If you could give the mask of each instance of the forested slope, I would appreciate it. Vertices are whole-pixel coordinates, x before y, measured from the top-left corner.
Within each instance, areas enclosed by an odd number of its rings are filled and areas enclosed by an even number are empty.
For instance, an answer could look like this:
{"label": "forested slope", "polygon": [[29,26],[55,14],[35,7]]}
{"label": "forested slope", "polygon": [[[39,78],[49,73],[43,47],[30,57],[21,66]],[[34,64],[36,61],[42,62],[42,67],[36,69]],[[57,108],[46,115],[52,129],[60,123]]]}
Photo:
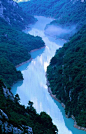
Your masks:
{"label": "forested slope", "polygon": [[47,77],[50,84],[51,89],[53,94],[55,94],[58,99],[65,104],[65,112],[69,117],[72,115],[74,115],[78,125],[84,127],[86,127],[86,25],[82,27],[82,28],[79,32],[72,37],[68,43],[64,44],[64,46],[58,50],[57,50],[55,55],[51,60],[50,64],[47,69]]}
{"label": "forested slope", "polygon": [[[26,131],[29,125],[31,127],[34,134],[55,134],[55,132],[57,129],[55,125],[53,125],[51,117],[44,112],[42,112],[39,114],[37,114],[35,108],[34,110],[33,104],[30,100],[28,103],[28,105],[26,108],[24,105],[20,105],[20,99],[18,95],[19,94],[17,94],[14,99],[13,97],[8,94],[7,96],[7,92],[10,92],[6,89],[5,89],[6,91],[4,95],[3,88],[6,88],[6,85],[5,87],[3,83],[0,79],[0,134],[8,134],[6,133],[12,134],[26,134],[24,133],[28,134],[32,134],[32,132],[30,133],[27,132],[29,131]],[[1,109],[3,110],[5,114],[2,114]],[[15,128],[15,132],[13,133],[13,132]],[[18,130],[19,128],[20,132]]]}
{"label": "forested slope", "polygon": [[21,8],[17,3],[12,0],[1,0],[0,3],[0,79],[3,79],[4,83],[9,87],[18,80],[23,79],[21,72],[16,70],[15,66],[30,59],[31,57],[29,53],[31,50],[39,48],[44,46],[44,43],[40,37],[36,37],[29,35],[31,34],[26,34],[20,30],[24,29],[28,24],[34,23],[36,20],[33,16],[26,14],[25,14]]}
{"label": "forested slope", "polygon": [[78,30],[79,29],[80,29],[83,24],[86,24],[86,10],[85,12],[86,6],[86,1],[83,1],[83,2],[80,0],[76,1],[76,0],[49,0],[48,1],[44,0],[30,0],[32,1],[25,2],[21,2],[20,5],[24,11],[33,15],[42,15],[44,16],[56,18],[56,20],[51,23],[56,25],[60,24],[59,25],[67,26],[76,25]]}
{"label": "forested slope", "polygon": [[0,0],[0,17],[6,21],[11,27],[15,27],[16,29],[20,29],[20,30],[25,28],[28,24],[31,24],[35,22],[37,20],[32,16],[30,15],[25,13],[17,3],[12,0]]}
{"label": "forested slope", "polygon": [[27,53],[31,51],[31,50],[39,48],[44,46],[44,43],[40,37],[35,37],[29,34],[26,34],[21,31],[16,30],[15,28],[11,28],[4,20],[0,18],[0,78],[2,78],[7,86],[12,86],[12,84],[18,80],[19,78],[19,80],[23,78],[19,71],[16,71],[15,67],[13,66],[15,66],[30,59],[31,57],[29,53]]}

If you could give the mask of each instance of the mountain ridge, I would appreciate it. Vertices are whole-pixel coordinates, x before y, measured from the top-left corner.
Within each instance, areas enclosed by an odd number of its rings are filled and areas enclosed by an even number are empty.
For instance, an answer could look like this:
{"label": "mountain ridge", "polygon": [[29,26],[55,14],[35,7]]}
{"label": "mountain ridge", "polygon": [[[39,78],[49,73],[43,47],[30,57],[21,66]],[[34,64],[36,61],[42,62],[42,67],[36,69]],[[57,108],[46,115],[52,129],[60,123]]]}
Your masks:
{"label": "mountain ridge", "polygon": [[56,26],[60,25],[58,24],[65,26],[73,25],[77,25],[77,29],[80,29],[85,23],[86,25],[86,19],[83,18],[86,18],[86,11],[85,13],[86,5],[86,1],[84,0],[82,3],[81,0],[69,0],[71,1],[67,0],[60,0],[58,1],[54,0],[50,0],[46,2],[43,0],[39,1],[39,0],[34,1],[36,0],[30,0],[32,1],[24,2],[20,2],[19,4],[26,13],[29,13],[33,15],[42,15],[48,17],[54,17],[56,20],[51,23],[58,25]]}

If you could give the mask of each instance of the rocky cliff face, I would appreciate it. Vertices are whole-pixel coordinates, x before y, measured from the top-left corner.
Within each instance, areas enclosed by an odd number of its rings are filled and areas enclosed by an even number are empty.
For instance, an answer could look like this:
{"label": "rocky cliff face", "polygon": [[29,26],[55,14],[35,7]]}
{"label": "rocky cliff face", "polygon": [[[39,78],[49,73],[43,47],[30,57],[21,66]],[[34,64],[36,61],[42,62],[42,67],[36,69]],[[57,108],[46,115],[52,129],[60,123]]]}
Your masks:
{"label": "rocky cliff face", "polygon": [[32,128],[28,126],[22,125],[19,129],[18,127],[14,127],[13,125],[9,123],[9,119],[7,115],[3,112],[4,111],[0,109],[0,132],[2,133],[9,134],[9,133],[16,134],[24,134],[22,133],[26,132],[26,134],[33,134]]}
{"label": "rocky cliff face", "polygon": [[[25,134],[23,133],[29,134],[33,134],[32,128],[28,126],[24,125],[18,126],[20,127],[15,127],[14,125],[9,122],[9,119],[6,113],[1,109],[0,110],[0,134],[4,134],[2,133],[9,134],[9,133],[16,134]],[[12,94],[9,89],[8,89],[5,87],[3,87],[3,93],[6,99],[8,99],[8,98],[14,102],[15,102],[15,100]]]}
{"label": "rocky cliff face", "polygon": [[8,24],[15,27],[22,28],[23,29],[25,25],[29,25],[27,24],[32,23],[35,21],[34,17],[26,15],[15,1],[11,0],[1,0],[0,3],[0,17],[4,19]]}

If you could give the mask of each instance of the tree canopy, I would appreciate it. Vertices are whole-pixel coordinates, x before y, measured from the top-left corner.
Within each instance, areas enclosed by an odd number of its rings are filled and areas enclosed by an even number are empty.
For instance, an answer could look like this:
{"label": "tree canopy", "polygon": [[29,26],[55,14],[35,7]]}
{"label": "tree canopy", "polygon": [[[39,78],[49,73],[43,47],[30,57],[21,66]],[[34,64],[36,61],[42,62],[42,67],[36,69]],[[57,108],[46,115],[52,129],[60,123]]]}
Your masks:
{"label": "tree canopy", "polygon": [[[26,108],[24,105],[20,105],[19,101],[20,101],[19,95],[17,93],[15,96],[15,101],[10,100],[9,97],[7,100],[5,97],[3,93],[3,87],[5,87],[1,79],[0,81],[0,109],[2,109],[7,115],[9,119],[9,123],[10,123],[15,127],[19,127],[17,128],[21,129],[22,125],[30,126],[32,129],[34,134],[57,134],[54,132],[58,129],[56,127],[52,122],[52,120],[49,115],[44,112],[42,112],[39,114],[37,114],[37,113],[33,106],[31,106],[32,107],[28,109],[28,105]],[[34,103],[30,101],[28,102],[32,105]],[[0,129],[1,130],[0,132],[0,134],[2,130]],[[1,128],[1,125],[0,127]]]}
{"label": "tree canopy", "polygon": [[72,115],[74,115],[76,120],[79,126],[86,127],[86,89],[86,25],[84,25],[80,31],[72,37],[68,43],[64,44],[64,46],[58,50],[57,50],[55,55],[51,60],[50,64],[47,69],[47,77],[50,84],[50,88],[51,88],[53,94],[55,94],[58,99],[65,104],[65,113],[68,114],[69,118]]}
{"label": "tree canopy", "polygon": [[29,34],[27,34],[23,32],[9,26],[4,20],[0,18],[0,78],[2,78],[4,82],[8,87],[11,86],[13,86],[11,85],[19,80],[23,79],[22,75],[19,70],[18,72],[15,67],[17,65],[30,59],[31,57],[31,55],[29,53],[31,50],[39,48],[44,46],[45,45],[42,39],[40,38],[42,37],[35,37]]}

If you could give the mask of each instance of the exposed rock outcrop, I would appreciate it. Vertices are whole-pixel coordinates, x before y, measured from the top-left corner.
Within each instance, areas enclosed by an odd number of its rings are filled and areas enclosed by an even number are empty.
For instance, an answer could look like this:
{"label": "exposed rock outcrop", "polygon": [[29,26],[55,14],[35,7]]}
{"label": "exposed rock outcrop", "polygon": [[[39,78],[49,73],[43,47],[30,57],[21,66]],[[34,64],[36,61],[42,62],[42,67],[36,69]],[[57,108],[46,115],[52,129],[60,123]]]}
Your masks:
{"label": "exposed rock outcrop", "polygon": [[[65,104],[60,101],[60,100],[56,98],[56,95],[53,95],[52,90],[51,92],[50,84],[47,78],[47,73],[46,76],[46,80],[47,80],[46,84],[48,87],[48,91],[50,94],[50,96],[60,103],[61,103],[62,106],[65,110]],[[70,113],[69,111],[66,115],[65,113],[66,118],[72,118],[74,121],[74,127],[80,130],[86,131],[86,128],[84,127],[78,126],[74,116],[70,114]]]}
{"label": "exposed rock outcrop", "polygon": [[14,126],[13,125],[9,123],[9,119],[7,115],[3,112],[4,111],[0,109],[0,132],[8,134],[8,133],[19,134],[23,134],[25,132],[27,134],[33,134],[32,128],[28,126],[22,125],[23,126],[19,128]]}
{"label": "exposed rock outcrop", "polygon": [[10,26],[12,26],[16,27],[16,26],[21,29],[22,29],[26,28],[24,27],[31,23],[35,22],[35,21],[34,17],[31,16],[27,14],[27,15],[23,12],[22,8],[18,5],[19,4],[12,0],[0,0],[0,17],[4,19]]}
{"label": "exposed rock outcrop", "polygon": [[[1,108],[0,110],[0,132],[7,134],[9,133],[18,134],[25,134],[23,133],[29,134],[33,134],[32,128],[28,126],[24,125],[23,125],[16,127],[12,124],[11,124],[7,115]],[[5,87],[3,87],[3,93],[6,99],[9,99],[15,103],[15,100],[13,95],[9,89]]]}
{"label": "exposed rock outcrop", "polygon": [[3,93],[7,100],[8,97],[10,100],[14,101],[14,97],[12,93],[11,93],[9,89],[5,88],[3,88]]}

